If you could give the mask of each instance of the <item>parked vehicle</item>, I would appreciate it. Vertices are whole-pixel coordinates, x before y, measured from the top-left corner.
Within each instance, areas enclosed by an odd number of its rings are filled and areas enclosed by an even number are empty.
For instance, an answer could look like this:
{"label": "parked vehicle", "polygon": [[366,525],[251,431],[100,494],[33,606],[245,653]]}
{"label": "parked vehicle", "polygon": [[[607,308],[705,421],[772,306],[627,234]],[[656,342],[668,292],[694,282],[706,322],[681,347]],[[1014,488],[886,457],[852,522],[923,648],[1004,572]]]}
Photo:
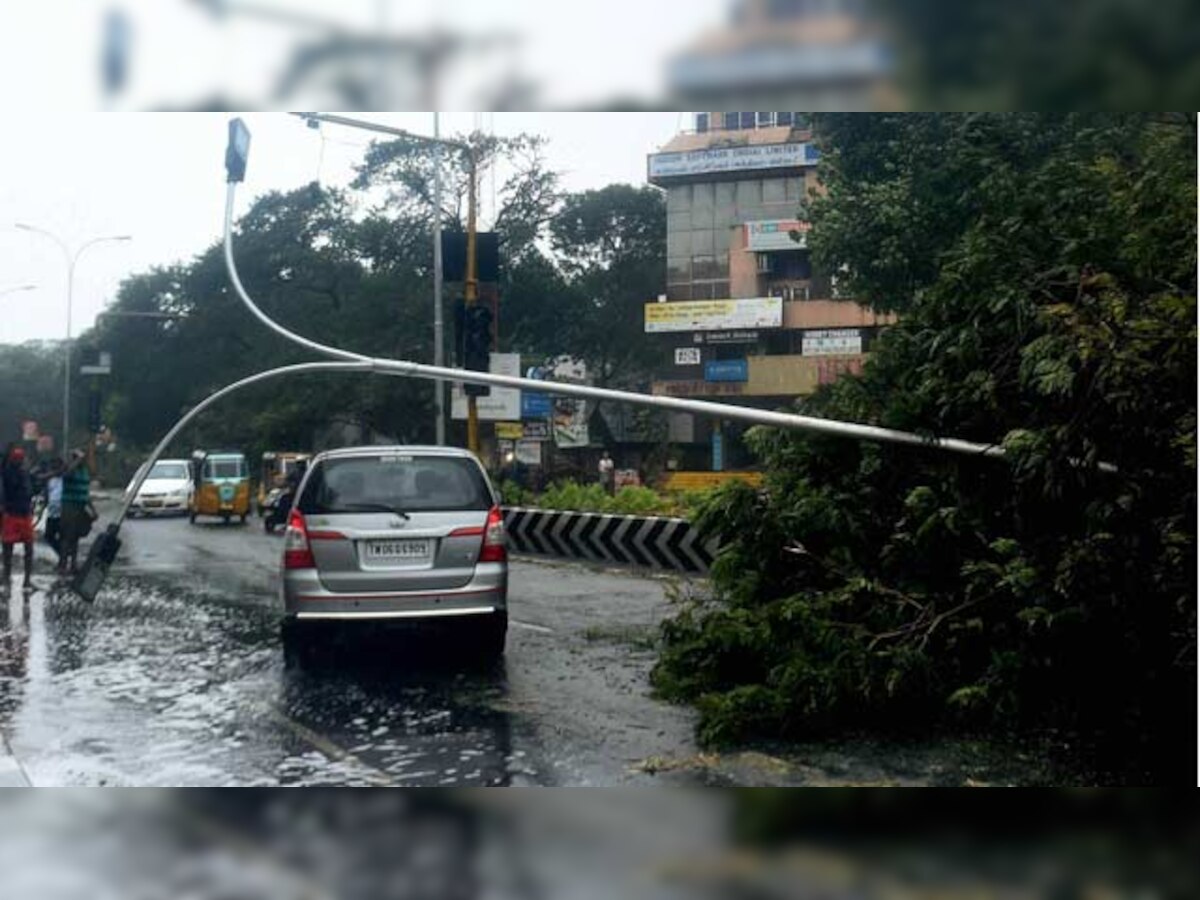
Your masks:
{"label": "parked vehicle", "polygon": [[250,482],[248,465],[245,456],[238,452],[208,452],[198,451],[193,457],[193,470],[194,488],[189,506],[190,520],[194,524],[199,516],[219,517],[227,522],[236,515],[243,524],[250,510]]}
{"label": "parked vehicle", "polygon": [[310,647],[327,625],[351,621],[381,625],[398,620],[449,623],[472,632],[482,656],[493,659],[503,653],[507,627],[508,565],[505,532],[497,495],[477,457],[462,449],[418,446],[368,447],[335,450],[317,455],[308,469],[289,517],[282,559],[285,647],[290,651]]}
{"label": "parked vehicle", "polygon": [[[168,459],[156,461],[129,506],[129,517],[165,513],[188,514],[193,488],[193,481],[190,474],[190,462],[184,459]],[[147,464],[143,464],[127,487],[125,493],[127,498],[138,478],[145,470]]]}

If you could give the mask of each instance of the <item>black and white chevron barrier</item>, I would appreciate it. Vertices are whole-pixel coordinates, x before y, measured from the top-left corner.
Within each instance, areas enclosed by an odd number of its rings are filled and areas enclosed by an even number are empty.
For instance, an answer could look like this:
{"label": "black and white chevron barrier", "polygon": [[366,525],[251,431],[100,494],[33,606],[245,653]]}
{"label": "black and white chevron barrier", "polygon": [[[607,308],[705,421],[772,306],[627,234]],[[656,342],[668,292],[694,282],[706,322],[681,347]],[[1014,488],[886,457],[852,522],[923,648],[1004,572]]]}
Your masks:
{"label": "black and white chevron barrier", "polygon": [[694,574],[707,574],[716,551],[715,540],[702,541],[695,527],[685,519],[658,517],[628,516],[514,507],[504,507],[503,512],[510,548],[515,552],[570,558],[610,564],[629,565]]}

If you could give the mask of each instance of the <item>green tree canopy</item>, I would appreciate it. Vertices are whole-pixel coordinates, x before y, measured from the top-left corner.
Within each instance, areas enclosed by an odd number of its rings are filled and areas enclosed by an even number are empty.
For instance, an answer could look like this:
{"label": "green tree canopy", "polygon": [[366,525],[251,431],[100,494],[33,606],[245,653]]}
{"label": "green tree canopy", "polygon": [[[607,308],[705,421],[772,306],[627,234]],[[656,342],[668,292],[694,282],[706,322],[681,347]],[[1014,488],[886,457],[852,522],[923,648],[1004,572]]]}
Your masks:
{"label": "green tree canopy", "polygon": [[[802,735],[865,727],[924,728],[939,725],[1071,731],[1093,751],[1100,778],[1158,779],[1193,771],[1190,743],[1176,740],[1179,704],[1195,683],[1196,130],[1194,117],[1047,115],[852,116],[817,116],[828,196],[812,202],[814,252],[869,305],[900,311],[901,321],[880,338],[861,378],[845,378],[798,405],[805,413],[1004,444],[1010,457],[1000,462],[758,429],[751,439],[768,472],[763,493],[731,486],[701,518],[726,544],[713,573],[720,600],[688,610],[671,625],[655,681],[667,695],[699,702],[705,736],[715,741],[755,734]],[[1117,465],[1116,475],[1098,471],[1099,460]]]}

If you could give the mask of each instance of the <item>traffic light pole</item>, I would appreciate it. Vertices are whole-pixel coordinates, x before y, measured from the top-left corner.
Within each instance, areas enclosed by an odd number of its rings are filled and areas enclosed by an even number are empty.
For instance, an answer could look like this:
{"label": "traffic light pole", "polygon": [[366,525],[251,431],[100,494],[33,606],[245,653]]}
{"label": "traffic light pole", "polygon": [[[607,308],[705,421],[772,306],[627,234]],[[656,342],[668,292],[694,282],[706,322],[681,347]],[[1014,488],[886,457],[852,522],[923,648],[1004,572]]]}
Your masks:
{"label": "traffic light pole", "polygon": [[[468,209],[465,280],[464,287],[464,304],[467,310],[467,318],[470,318],[472,310],[478,301],[478,292],[476,250],[477,235],[476,231],[477,221],[477,159],[475,150],[473,146],[468,149],[468,172],[469,176],[468,197]],[[478,425],[478,415],[477,398],[474,393],[468,392],[466,397],[467,403],[467,442],[469,451],[478,457],[480,452]]]}

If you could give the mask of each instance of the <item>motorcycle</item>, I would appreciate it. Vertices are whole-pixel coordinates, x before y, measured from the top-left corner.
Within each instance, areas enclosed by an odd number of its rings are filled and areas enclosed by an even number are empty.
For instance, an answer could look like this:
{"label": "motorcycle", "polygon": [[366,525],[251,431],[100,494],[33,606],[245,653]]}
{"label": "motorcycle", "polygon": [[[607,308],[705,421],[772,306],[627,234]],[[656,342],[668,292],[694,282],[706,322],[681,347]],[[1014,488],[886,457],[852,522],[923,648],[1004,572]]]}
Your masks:
{"label": "motorcycle", "polygon": [[262,512],[264,530],[268,533],[273,533],[276,528],[286,524],[292,506],[294,490],[290,486],[271,489],[264,502]]}

